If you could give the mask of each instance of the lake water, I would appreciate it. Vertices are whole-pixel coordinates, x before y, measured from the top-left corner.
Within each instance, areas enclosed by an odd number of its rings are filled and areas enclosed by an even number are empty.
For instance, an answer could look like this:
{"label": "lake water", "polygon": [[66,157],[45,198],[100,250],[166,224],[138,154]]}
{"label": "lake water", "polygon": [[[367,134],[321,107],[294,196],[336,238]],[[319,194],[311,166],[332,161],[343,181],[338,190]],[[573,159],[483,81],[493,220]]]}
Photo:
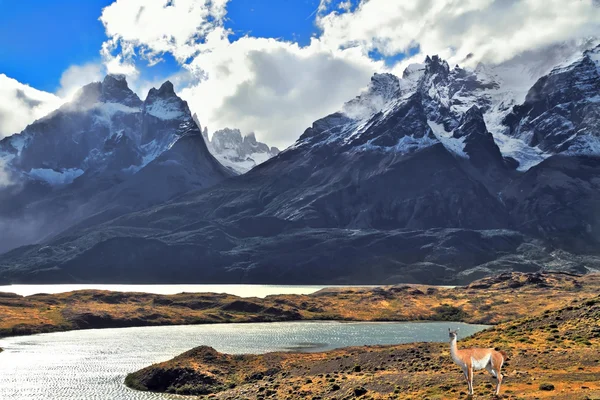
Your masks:
{"label": "lake water", "polygon": [[448,327],[455,328],[460,327],[461,334],[465,336],[487,328],[483,325],[469,325],[461,323],[350,323],[326,322],[283,322],[277,323],[222,324],[212,325],[145,327],[75,331],[0,339],[0,345],[5,351],[0,354],[0,399],[40,400],[45,399],[62,400],[89,399],[167,399],[180,398],[175,396],[132,391],[123,385],[126,374],[157,362],[165,361],[196,346],[207,345],[225,353],[261,353],[283,350],[319,351],[348,346],[403,343],[418,341],[446,341]]}
{"label": "lake water", "polygon": [[191,293],[225,293],[243,297],[264,297],[269,295],[284,294],[310,294],[327,287],[336,287],[331,285],[326,286],[304,285],[264,285],[230,284],[217,285],[205,284],[193,284],[155,285],[157,284],[141,285],[105,284],[54,284],[52,285],[0,285],[0,292],[8,292],[26,296],[39,293],[47,293],[51,294],[69,292],[69,291],[90,289],[129,292],[141,292],[159,294],[175,294],[184,292]]}

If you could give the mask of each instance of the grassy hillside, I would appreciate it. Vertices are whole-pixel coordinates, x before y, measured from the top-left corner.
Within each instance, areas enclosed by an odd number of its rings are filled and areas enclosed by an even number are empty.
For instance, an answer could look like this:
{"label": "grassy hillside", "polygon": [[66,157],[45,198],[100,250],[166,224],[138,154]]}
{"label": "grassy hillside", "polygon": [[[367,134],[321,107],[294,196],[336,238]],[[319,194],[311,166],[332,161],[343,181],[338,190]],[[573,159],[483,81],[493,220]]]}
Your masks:
{"label": "grassy hillside", "polygon": [[144,293],[126,293],[90,290],[56,294],[39,294],[25,297],[7,293],[0,293],[0,336],[7,336],[78,329],[185,324],[306,320],[401,321],[417,320],[458,321],[473,323],[495,324],[516,319],[530,314],[532,310],[554,310],[571,301],[587,299],[600,292],[600,274],[586,275],[581,277],[563,274],[530,274],[509,273],[477,281],[466,287],[446,288],[417,285],[403,285],[369,288],[326,289],[311,295],[278,295],[265,298],[244,298],[223,294],[199,293],[185,293],[174,295],[159,295]]}
{"label": "grassy hillside", "polygon": [[[221,354],[208,347],[198,347],[164,363],[154,365],[129,375],[125,383],[134,389],[200,395],[210,395],[211,399],[387,399],[437,399],[466,398],[466,384],[459,368],[451,361],[448,344],[417,343],[402,345],[347,348],[321,353],[276,353],[236,356]],[[538,312],[534,315],[501,324],[459,342],[459,347],[498,347],[508,352],[509,358],[503,370],[505,377],[501,393],[502,398],[517,399],[600,399],[600,295],[583,301],[575,300],[557,310]],[[476,374],[474,381],[476,398],[491,398],[495,381],[484,371]]]}

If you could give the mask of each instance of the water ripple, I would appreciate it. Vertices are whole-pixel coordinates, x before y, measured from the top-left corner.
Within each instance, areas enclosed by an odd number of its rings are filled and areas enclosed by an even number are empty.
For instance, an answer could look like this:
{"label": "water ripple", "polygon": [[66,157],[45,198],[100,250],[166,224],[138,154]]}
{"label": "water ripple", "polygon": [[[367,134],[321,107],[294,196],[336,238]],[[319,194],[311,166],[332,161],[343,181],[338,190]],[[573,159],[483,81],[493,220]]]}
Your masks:
{"label": "water ripple", "polygon": [[471,334],[487,327],[482,325],[470,325],[458,323],[346,323],[324,322],[288,322],[284,323],[261,323],[127,328],[77,331],[0,339],[0,345],[5,351],[0,354],[0,399],[22,400],[39,399],[99,400],[114,399],[173,399],[181,397],[133,391],[122,385],[126,374],[155,363],[167,360],[180,353],[200,345],[212,346],[219,351],[233,354],[256,353],[285,350],[319,351],[348,346],[403,343],[417,341],[445,341],[447,337],[447,328],[460,326],[462,335]]}

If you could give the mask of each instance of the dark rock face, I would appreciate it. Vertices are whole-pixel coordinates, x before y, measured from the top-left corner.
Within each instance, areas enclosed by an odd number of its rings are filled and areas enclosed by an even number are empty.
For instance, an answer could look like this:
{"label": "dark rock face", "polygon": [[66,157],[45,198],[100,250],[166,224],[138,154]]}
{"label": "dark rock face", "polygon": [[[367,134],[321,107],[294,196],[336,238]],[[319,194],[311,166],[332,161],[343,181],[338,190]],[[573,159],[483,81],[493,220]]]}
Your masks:
{"label": "dark rock face", "polygon": [[554,153],[593,154],[598,152],[600,140],[600,102],[597,97],[600,90],[600,47],[586,51],[581,59],[567,66],[556,68],[549,74],[538,80],[528,93],[524,103],[516,107],[504,120],[512,135],[526,139],[533,146],[539,146],[542,150]]}
{"label": "dark rock face", "polygon": [[517,228],[533,235],[544,237],[552,242],[557,246],[570,248],[579,252],[595,252],[600,241],[600,179],[600,157],[555,155],[528,171],[504,190],[503,196],[519,224]]}
{"label": "dark rock face", "polygon": [[[133,160],[145,159],[151,146],[162,146],[164,136],[178,139],[175,144],[128,179],[97,174],[114,187],[98,195],[88,188],[95,201],[80,222],[59,235],[52,235],[40,245],[16,249],[0,257],[0,278],[11,281],[216,282],[290,283],[383,283],[412,282],[448,284],[465,283],[495,273],[507,271],[533,272],[548,268],[581,273],[600,266],[597,247],[600,235],[598,155],[575,153],[574,147],[548,146],[548,151],[557,152],[526,172],[517,171],[518,161],[504,156],[486,122],[498,84],[494,81],[458,67],[452,69],[437,56],[406,70],[403,80],[388,74],[375,75],[367,89],[338,112],[314,122],[294,145],[245,174],[219,182],[228,173],[209,156],[203,135],[184,103],[175,97],[169,84],[153,91],[140,110],[141,125],[150,129],[130,138],[142,152],[124,152]],[[595,113],[594,89],[600,80],[590,67],[597,64],[595,53],[587,53],[579,60],[542,78],[531,91],[525,103],[509,111],[505,120],[509,133],[561,113],[568,103],[570,122],[585,121],[587,129],[578,133],[579,140],[589,144],[595,140]],[[228,130],[215,135],[213,142],[225,149],[259,146],[254,137],[242,138],[240,131]],[[128,148],[117,136],[105,145],[107,149]],[[555,134],[539,130],[540,142],[550,143]],[[581,88],[569,93],[565,79],[581,83]],[[75,181],[84,189],[89,170]],[[177,124],[165,117],[183,113]],[[153,191],[154,180],[163,182]]]}

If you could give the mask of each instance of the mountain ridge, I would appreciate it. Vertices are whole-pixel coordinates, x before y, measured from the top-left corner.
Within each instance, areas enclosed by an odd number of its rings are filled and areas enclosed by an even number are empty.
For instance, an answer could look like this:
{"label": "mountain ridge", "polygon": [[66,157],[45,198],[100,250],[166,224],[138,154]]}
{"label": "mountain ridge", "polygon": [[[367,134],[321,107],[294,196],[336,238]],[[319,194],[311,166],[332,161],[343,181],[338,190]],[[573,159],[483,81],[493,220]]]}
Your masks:
{"label": "mountain ridge", "polygon": [[[76,93],[72,101],[30,125],[22,133],[0,140],[0,157],[11,181],[6,187],[0,187],[0,197],[3,201],[0,211],[0,225],[11,229],[13,243],[1,242],[0,248],[5,250],[19,243],[26,244],[57,234],[68,227],[109,208],[126,212],[163,201],[189,190],[206,186],[233,175],[219,164],[206,149],[200,132],[193,122],[187,103],[177,97],[170,82],[166,82],[158,89],[152,89],[144,102],[129,87],[123,75],[107,75],[102,82],[95,82],[84,86]],[[179,140],[190,135],[196,135],[201,141],[195,148],[199,157],[209,160],[205,167],[190,174],[185,167],[160,165],[160,179],[145,179],[149,189],[139,184],[141,174],[150,167],[157,171],[156,159],[176,145]],[[30,221],[32,226],[20,239],[18,230],[23,221]],[[137,201],[127,198],[137,190]],[[203,176],[205,184],[199,179],[194,179],[192,175]],[[180,184],[171,185],[176,178]]]}
{"label": "mountain ridge", "polygon": [[[111,279],[137,283],[142,277],[147,282],[349,283],[387,283],[396,281],[445,284],[463,283],[494,273],[513,270],[523,272],[552,269],[582,273],[600,268],[600,257],[595,249],[600,241],[595,205],[600,202],[600,191],[595,177],[600,170],[599,154],[580,153],[556,148],[538,157],[536,147],[504,126],[500,131],[493,121],[501,120],[495,92],[502,89],[487,70],[481,77],[477,71],[451,67],[436,55],[407,68],[402,79],[388,74],[375,74],[366,90],[335,113],[317,120],[290,147],[244,174],[202,189],[186,191],[166,202],[92,223],[47,240],[41,246],[52,254],[42,260],[36,254],[40,246],[25,248],[0,257],[0,276],[13,281],[59,280],[92,281]],[[585,135],[593,139],[600,135],[593,118],[597,103],[590,90],[559,95],[564,85],[544,86],[549,77],[541,77],[532,89],[545,86],[544,98],[561,98],[561,107],[572,107],[572,116],[587,115]],[[521,105],[501,111],[525,122],[529,115],[518,112],[531,104],[531,97]],[[580,70],[575,68],[563,70],[560,80],[575,79]],[[512,140],[509,153],[499,138]],[[600,83],[600,76],[589,74],[592,84]],[[539,130],[538,135],[552,137],[552,131]]]}

